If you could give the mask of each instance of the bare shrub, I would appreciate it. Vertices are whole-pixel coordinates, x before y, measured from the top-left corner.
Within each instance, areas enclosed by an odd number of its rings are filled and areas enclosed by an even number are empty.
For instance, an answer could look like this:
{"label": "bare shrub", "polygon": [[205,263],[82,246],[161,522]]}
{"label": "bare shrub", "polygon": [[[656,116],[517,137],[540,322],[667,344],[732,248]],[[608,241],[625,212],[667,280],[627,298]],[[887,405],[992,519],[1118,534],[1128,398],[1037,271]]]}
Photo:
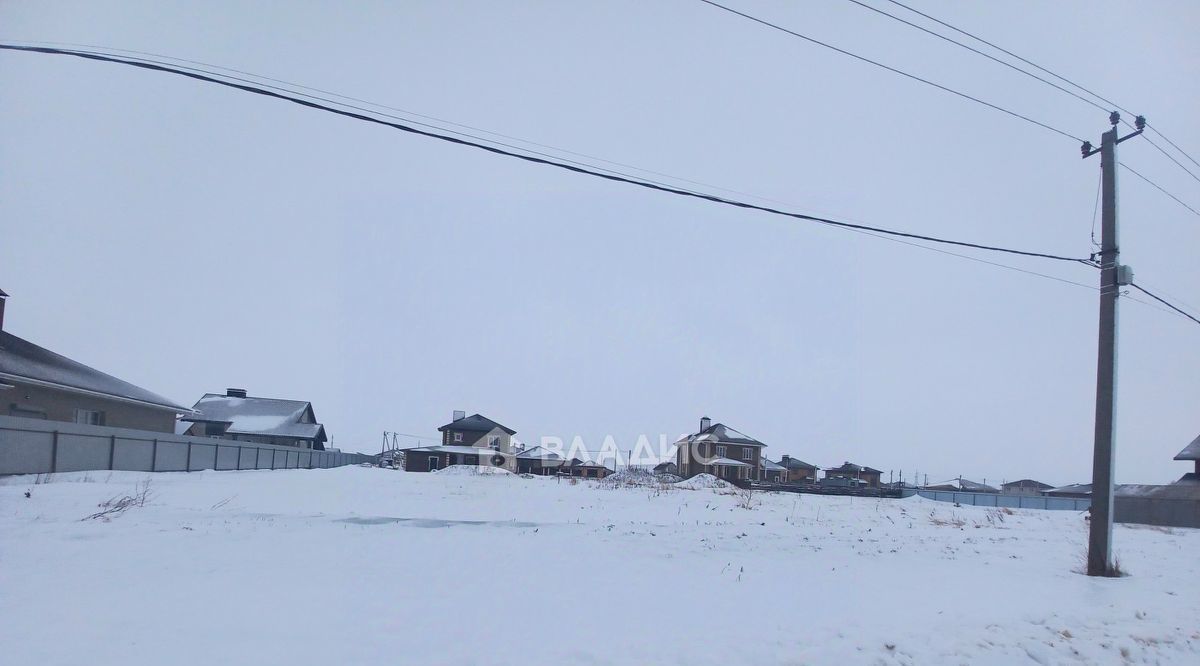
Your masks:
{"label": "bare shrub", "polygon": [[929,519],[931,524],[938,526],[949,526],[962,528],[965,524],[965,521],[956,515],[953,515],[949,518],[944,518],[938,517],[935,513],[931,513]]}
{"label": "bare shrub", "polygon": [[151,481],[148,479],[136,485],[133,495],[114,496],[98,505],[101,510],[80,520],[99,520],[107,522],[123,513],[131,507],[142,507],[151,497]]}

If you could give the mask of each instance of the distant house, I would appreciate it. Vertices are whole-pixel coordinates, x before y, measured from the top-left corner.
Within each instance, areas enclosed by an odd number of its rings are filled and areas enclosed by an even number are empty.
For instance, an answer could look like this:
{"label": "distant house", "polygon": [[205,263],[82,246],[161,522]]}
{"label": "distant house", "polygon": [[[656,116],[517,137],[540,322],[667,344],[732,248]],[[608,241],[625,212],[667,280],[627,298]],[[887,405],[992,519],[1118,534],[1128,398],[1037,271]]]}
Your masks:
{"label": "distant house", "polygon": [[612,470],[600,463],[589,461],[576,461],[568,468],[571,476],[586,478],[603,478],[612,473]]}
{"label": "distant house", "polygon": [[668,461],[657,464],[653,469],[654,474],[663,474],[678,475],[678,468],[677,463],[671,461]]}
{"label": "distant house", "polygon": [[442,444],[449,446],[479,446],[503,453],[512,453],[512,437],[517,432],[479,414],[467,416],[461,411],[455,411],[451,422],[438,428],[443,434]]}
{"label": "distant house", "polygon": [[36,345],[3,330],[5,305],[8,295],[0,289],[0,415],[126,428],[158,432],[173,432],[177,416],[191,411],[168,399]]}
{"label": "distant house", "polygon": [[769,460],[765,458],[761,458],[761,467],[759,473],[759,479],[763,481],[774,483],[786,483],[788,479],[788,469],[782,465]]}
{"label": "distant house", "polygon": [[1188,461],[1193,461],[1195,466],[1193,471],[1185,474],[1175,483],[1200,483],[1200,435],[1175,456],[1173,460]]}
{"label": "distant house", "polygon": [[787,469],[787,482],[792,483],[816,483],[818,467],[797,459],[793,458],[788,455],[783,455],[779,464]]}
{"label": "distant house", "polygon": [[730,481],[750,481],[758,478],[764,443],[719,423],[713,424],[707,416],[700,420],[700,430],[677,441],[676,462],[680,475],[686,478],[705,473]]}
{"label": "distant house", "polygon": [[1049,497],[1078,498],[1090,498],[1092,491],[1092,485],[1090,484],[1072,484],[1044,491],[1042,494]]}
{"label": "distant house", "polygon": [[1002,494],[1025,495],[1041,495],[1044,491],[1054,489],[1051,485],[1030,479],[1021,479],[1021,480],[1005,483],[1001,485],[1000,489]]}
{"label": "distant house", "polygon": [[[455,411],[451,422],[437,429],[442,432],[442,445],[405,449],[405,470],[412,472],[430,472],[453,465],[486,465],[504,468],[514,472],[518,471],[519,458],[512,451],[512,437],[517,432],[479,414],[467,416],[461,411]],[[526,457],[527,462],[534,459]]]}
{"label": "distant house", "polygon": [[293,447],[322,451],[328,439],[323,425],[316,421],[312,403],[305,401],[248,396],[246,389],[228,388],[225,394],[206,394],[195,403],[193,413],[180,418],[180,434]]}
{"label": "distant house", "polygon": [[1000,490],[984,483],[975,482],[967,479],[959,478],[937,484],[929,485],[925,486],[925,490],[963,492],[986,493],[1000,493]]}
{"label": "distant house", "polygon": [[523,474],[546,475],[554,475],[563,470],[565,466],[569,466],[569,461],[565,460],[558,454],[540,446],[536,446],[520,452],[515,455],[516,463],[516,471]]}
{"label": "distant house", "polygon": [[835,486],[845,486],[880,487],[881,471],[870,467],[858,465],[850,462],[844,462],[840,467],[826,468],[823,482]]}

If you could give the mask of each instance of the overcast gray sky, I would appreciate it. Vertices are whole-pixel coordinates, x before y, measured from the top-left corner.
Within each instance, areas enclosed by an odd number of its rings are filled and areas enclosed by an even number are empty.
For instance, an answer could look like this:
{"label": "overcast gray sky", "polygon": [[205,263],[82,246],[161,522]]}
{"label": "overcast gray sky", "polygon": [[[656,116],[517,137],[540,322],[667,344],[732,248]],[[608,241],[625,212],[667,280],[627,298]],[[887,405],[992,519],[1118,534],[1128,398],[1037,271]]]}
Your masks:
{"label": "overcast gray sky", "polygon": [[[189,405],[204,393],[238,385],[257,395],[311,400],[338,448],[376,451],[383,429],[432,436],[454,409],[485,413],[532,441],[545,434],[632,446],[638,435],[690,433],[704,414],[765,441],[771,458],[787,453],[824,467],[850,461],[931,478],[1041,479],[1054,484],[1089,480],[1094,406],[1097,292],[871,237],[577,176],[169,75],[63,57],[3,52],[0,63],[0,287],[10,293],[6,330]],[[599,2],[273,3],[35,2],[0,3],[0,38],[104,45],[193,59],[291,81],[784,202],[791,210],[979,242],[1086,257],[1100,164],[1079,159],[1078,143],[690,0]],[[1184,148],[1200,152],[1200,6],[1193,2],[964,2],[913,0],[913,5],[1041,63],[1142,114]],[[1121,302],[1117,478],[1123,482],[1168,482],[1188,470],[1170,458],[1200,432],[1200,327],[1137,303]],[[1036,82],[842,0],[786,3],[728,0],[738,8],[1020,111],[1098,143],[1106,114]],[[1195,304],[1200,302],[1200,219],[1125,172],[1121,181],[1122,256],[1143,283]],[[1195,206],[1200,186],[1142,141],[1121,145],[1121,159]],[[1092,285],[1099,276],[1089,267],[970,254]]]}

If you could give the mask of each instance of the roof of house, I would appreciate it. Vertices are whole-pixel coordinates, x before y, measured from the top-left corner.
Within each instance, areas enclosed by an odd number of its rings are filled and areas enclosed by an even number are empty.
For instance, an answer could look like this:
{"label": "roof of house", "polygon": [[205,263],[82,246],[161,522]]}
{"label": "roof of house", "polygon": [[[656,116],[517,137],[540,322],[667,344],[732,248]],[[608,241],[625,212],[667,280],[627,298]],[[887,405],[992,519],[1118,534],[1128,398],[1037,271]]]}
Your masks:
{"label": "roof of house", "polygon": [[1031,487],[1040,490],[1045,490],[1052,489],[1054,486],[1030,479],[1023,479],[1002,484],[1000,488],[1023,487]]}
{"label": "roof of house", "polygon": [[451,422],[438,428],[439,431],[454,430],[476,432],[490,432],[495,429],[498,428],[511,435],[517,432],[477,413]]}
{"label": "roof of house", "polygon": [[316,421],[310,402],[303,401],[255,397],[239,397],[208,393],[196,402],[193,409],[198,413],[184,417],[185,421],[228,423],[226,433],[288,437],[327,441],[323,425],[319,423],[304,423],[300,420],[307,413],[311,420]]}
{"label": "roof of house", "polygon": [[1075,493],[1090,494],[1092,490],[1091,483],[1087,484],[1071,484],[1044,491],[1045,494],[1056,494]]}
{"label": "roof of house", "polygon": [[827,468],[826,472],[845,473],[869,473],[882,474],[881,470],[879,470],[866,466],[862,466],[848,462],[844,462],[841,466],[833,468]]}
{"label": "roof of house", "polygon": [[186,413],[190,410],[164,397],[48,350],[0,329],[0,377],[80,393],[97,395],[125,402],[131,402],[178,413]]}
{"label": "roof of house", "polygon": [[789,469],[809,469],[814,470],[818,469],[817,466],[810,464],[795,458],[781,459],[780,464]]}
{"label": "roof of house", "polygon": [[1174,457],[1174,460],[1200,460],[1200,435]]}
{"label": "roof of house", "polygon": [[712,442],[759,446],[766,447],[764,443],[720,423],[715,423],[706,428],[683,439],[686,443],[705,442]]}
{"label": "roof of house", "polygon": [[668,469],[672,467],[676,467],[678,465],[673,461],[664,461],[654,466],[653,470],[663,470]]}
{"label": "roof of house", "polygon": [[742,461],[738,461],[722,457],[718,457],[705,461],[706,465],[737,466],[742,467],[750,467],[753,465]]}
{"label": "roof of house", "polygon": [[787,468],[764,457],[761,460],[761,467],[765,470],[771,470],[786,471]]}
{"label": "roof of house", "polygon": [[541,446],[537,446],[523,451],[516,454],[516,458],[523,459],[562,460],[561,456]]}
{"label": "roof of house", "polygon": [[966,479],[952,479],[952,480],[932,485],[928,485],[924,488],[931,490],[949,490],[967,492],[996,493],[998,489],[988,485]]}

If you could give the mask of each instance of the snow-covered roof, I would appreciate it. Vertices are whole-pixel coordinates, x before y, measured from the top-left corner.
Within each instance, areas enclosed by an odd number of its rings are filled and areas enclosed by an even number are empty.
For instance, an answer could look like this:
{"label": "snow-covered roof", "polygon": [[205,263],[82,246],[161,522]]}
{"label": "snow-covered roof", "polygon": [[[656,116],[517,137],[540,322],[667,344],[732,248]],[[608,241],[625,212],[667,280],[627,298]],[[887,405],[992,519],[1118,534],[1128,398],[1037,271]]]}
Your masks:
{"label": "snow-covered roof", "polygon": [[1174,460],[1200,460],[1200,435],[1174,457]]}
{"label": "snow-covered roof", "polygon": [[1003,488],[1010,488],[1014,487],[1029,488],[1034,488],[1040,490],[1047,490],[1053,488],[1053,486],[1031,479],[1022,479],[1016,481],[1005,483],[1000,486]]}
{"label": "snow-covered roof", "polygon": [[561,456],[541,446],[535,446],[535,447],[522,451],[515,456],[520,459],[558,460],[562,460]]}
{"label": "snow-covered roof", "polygon": [[475,432],[490,432],[495,429],[499,428],[510,435],[514,435],[516,431],[511,429],[477,413],[451,422],[438,428],[439,431],[453,430]]}
{"label": "snow-covered roof", "polygon": [[765,447],[765,444],[751,437],[717,422],[705,429],[681,439],[677,444],[682,442],[691,443],[712,441],[712,442],[760,446]]}
{"label": "snow-covered roof", "polygon": [[322,441],[326,439],[323,426],[315,421],[310,402],[256,397],[241,397],[209,393],[203,396],[192,408],[198,413],[184,417],[186,421],[228,423],[227,433],[301,438]]}
{"label": "snow-covered roof", "polygon": [[1087,484],[1071,484],[1044,491],[1044,493],[1049,495],[1069,493],[1077,493],[1090,494],[1092,490],[1091,483]]}
{"label": "snow-covered roof", "polygon": [[751,467],[752,465],[745,462],[733,460],[728,458],[719,457],[705,461],[704,464],[709,465],[735,466],[746,467]]}
{"label": "snow-covered roof", "polygon": [[982,483],[976,482],[966,479],[954,479],[940,483],[927,485],[926,488],[932,490],[955,490],[964,492],[993,493],[999,492],[997,488]]}
{"label": "snow-covered roof", "polygon": [[764,470],[769,470],[786,471],[787,468],[781,465],[776,463],[769,460],[764,457],[761,460],[761,465]]}
{"label": "snow-covered roof", "polygon": [[178,413],[187,413],[189,410],[161,396],[48,350],[4,331],[0,331],[0,378],[74,392],[101,396],[124,402],[130,402]]}

